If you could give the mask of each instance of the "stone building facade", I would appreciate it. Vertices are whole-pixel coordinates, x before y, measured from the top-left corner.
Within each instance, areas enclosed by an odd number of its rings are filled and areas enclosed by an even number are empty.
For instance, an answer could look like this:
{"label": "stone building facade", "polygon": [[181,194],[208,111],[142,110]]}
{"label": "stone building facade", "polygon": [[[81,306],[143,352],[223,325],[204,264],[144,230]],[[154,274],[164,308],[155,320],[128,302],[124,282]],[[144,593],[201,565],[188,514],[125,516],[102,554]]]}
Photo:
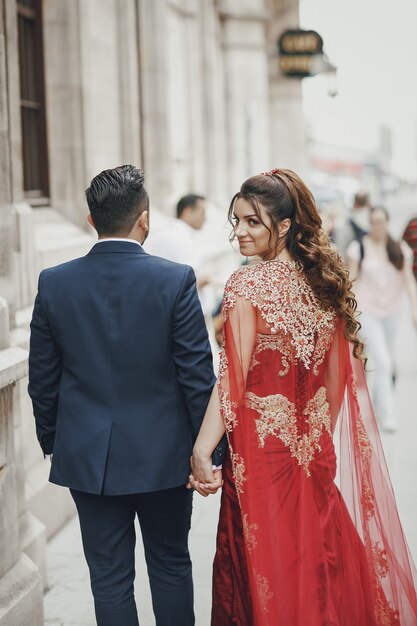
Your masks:
{"label": "stone building facade", "polygon": [[[154,214],[169,214],[178,196],[191,190],[205,194],[213,207],[222,207],[222,217],[230,199],[248,175],[276,166],[288,166],[305,173],[305,150],[300,83],[279,76],[276,43],[281,30],[298,25],[298,0],[0,0],[0,525],[0,626],[42,625],[42,584],[46,586],[45,543],[75,512],[66,491],[48,483],[48,463],[44,461],[36,441],[30,404],[26,392],[28,328],[39,270],[87,252],[94,239],[86,224],[84,190],[92,177],[103,169],[131,162],[144,168]],[[221,242],[213,254],[221,254]]]}

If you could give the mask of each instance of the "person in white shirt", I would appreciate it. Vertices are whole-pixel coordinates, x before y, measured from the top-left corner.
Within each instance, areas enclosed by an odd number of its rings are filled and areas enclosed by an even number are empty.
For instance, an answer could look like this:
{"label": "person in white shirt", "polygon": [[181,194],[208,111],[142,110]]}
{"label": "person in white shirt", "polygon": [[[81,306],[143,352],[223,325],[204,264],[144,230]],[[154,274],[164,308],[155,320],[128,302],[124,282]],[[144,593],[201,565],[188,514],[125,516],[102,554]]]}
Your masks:
{"label": "person in white shirt", "polygon": [[201,269],[204,260],[200,253],[198,243],[195,237],[197,231],[201,230],[205,222],[206,216],[205,198],[201,195],[187,194],[178,201],[176,209],[176,218],[172,218],[157,232],[152,236],[147,244],[147,252],[153,255],[161,257],[172,261],[189,265],[193,268],[197,278],[197,286],[204,313],[208,313],[201,290],[210,282],[209,277],[202,274]]}

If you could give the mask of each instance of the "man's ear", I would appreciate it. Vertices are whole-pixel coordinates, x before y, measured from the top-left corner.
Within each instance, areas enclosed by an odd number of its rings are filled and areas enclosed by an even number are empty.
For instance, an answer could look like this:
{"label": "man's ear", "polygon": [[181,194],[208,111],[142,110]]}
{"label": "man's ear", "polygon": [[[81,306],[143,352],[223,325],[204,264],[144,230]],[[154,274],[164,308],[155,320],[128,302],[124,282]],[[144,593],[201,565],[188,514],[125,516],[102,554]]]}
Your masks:
{"label": "man's ear", "polygon": [[138,221],[138,225],[146,232],[149,230],[148,211],[143,211],[139,217]]}
{"label": "man's ear", "polygon": [[87,217],[87,220],[90,225],[95,229],[95,225],[91,214],[90,212]]}

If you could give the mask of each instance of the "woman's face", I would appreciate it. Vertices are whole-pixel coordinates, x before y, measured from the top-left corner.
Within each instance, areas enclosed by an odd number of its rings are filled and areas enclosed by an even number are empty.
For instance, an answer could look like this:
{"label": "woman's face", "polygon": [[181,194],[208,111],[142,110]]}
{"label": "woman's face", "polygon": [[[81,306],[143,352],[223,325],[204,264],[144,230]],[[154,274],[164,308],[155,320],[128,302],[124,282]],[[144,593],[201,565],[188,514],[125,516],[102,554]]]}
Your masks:
{"label": "woman's face", "polygon": [[240,253],[244,256],[258,256],[264,259],[275,256],[277,247],[277,237],[274,233],[270,218],[266,210],[260,204],[259,206],[263,222],[268,226],[268,228],[260,221],[251,204],[243,198],[238,198],[235,203],[232,217],[234,225],[234,233],[239,243]]}
{"label": "woman's face", "polygon": [[377,209],[372,211],[370,215],[370,234],[372,238],[378,241],[382,241],[386,239],[388,230],[388,221],[384,211]]}

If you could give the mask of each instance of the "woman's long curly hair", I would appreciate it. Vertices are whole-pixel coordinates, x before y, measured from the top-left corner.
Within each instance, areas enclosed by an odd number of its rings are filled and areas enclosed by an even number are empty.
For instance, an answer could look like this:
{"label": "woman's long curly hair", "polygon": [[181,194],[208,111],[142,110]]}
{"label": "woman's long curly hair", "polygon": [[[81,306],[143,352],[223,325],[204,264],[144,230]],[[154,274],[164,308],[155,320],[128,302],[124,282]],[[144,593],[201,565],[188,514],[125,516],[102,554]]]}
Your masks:
{"label": "woman's long curly hair", "polygon": [[[233,212],[236,199],[243,198],[252,206],[259,220],[270,232],[270,240],[278,235],[278,226],[281,221],[287,218],[291,220],[291,225],[285,237],[285,246],[293,258],[302,264],[307,280],[324,309],[332,308],[339,317],[345,320],[345,336],[353,345],[353,353],[356,358],[364,360],[363,354],[364,346],[357,336],[361,326],[355,315],[357,304],[352,289],[352,282],[339,253],[334,248],[322,228],[322,223],[312,193],[296,173],[286,169],[275,169],[268,172],[248,178],[242,185],[240,190],[232,199],[228,215],[229,222],[233,225]],[[271,249],[271,259],[283,248],[282,239],[277,241],[276,247]],[[272,228],[265,224],[259,207],[262,206],[269,216]]]}

